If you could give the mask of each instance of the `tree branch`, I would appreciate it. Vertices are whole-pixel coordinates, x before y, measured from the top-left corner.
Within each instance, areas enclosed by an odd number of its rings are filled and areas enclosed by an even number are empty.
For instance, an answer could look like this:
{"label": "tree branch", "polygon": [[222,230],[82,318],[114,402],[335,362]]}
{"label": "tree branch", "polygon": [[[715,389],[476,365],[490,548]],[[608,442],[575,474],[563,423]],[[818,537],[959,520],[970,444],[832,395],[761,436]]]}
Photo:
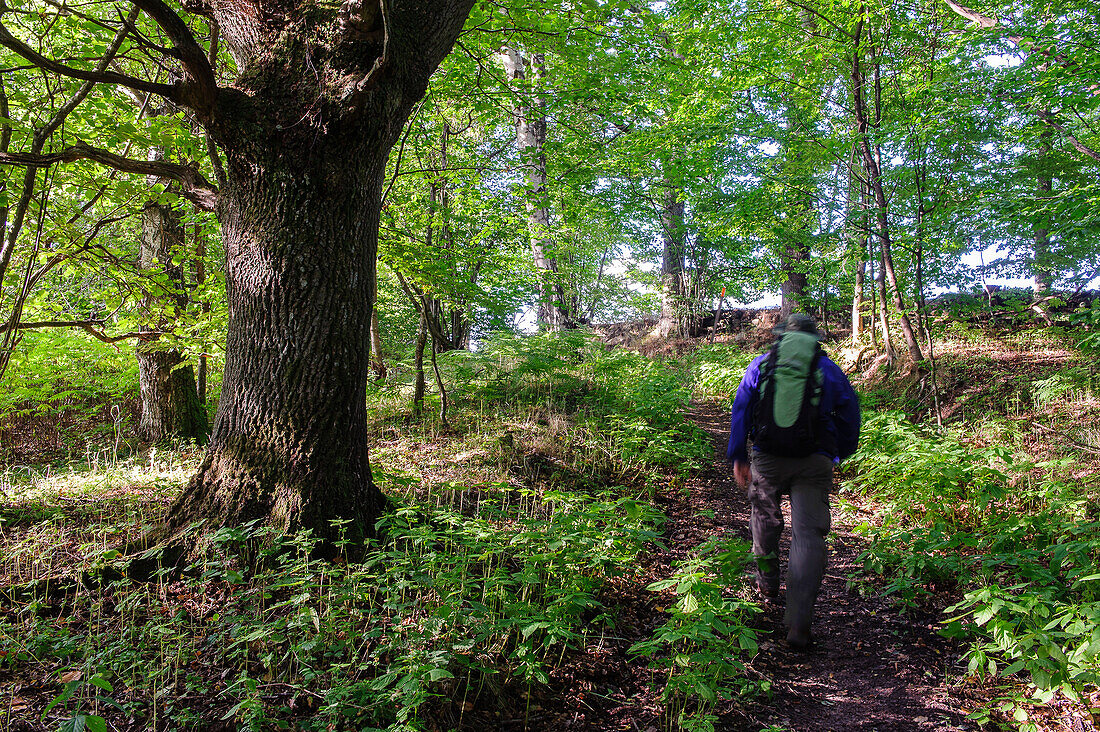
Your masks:
{"label": "tree branch", "polygon": [[1038,115],[1041,121],[1063,134],[1075,149],[1097,161],[1100,162],[1100,153],[1081,142],[1062,125],[1058,122],[1056,117],[1050,113],[1039,109]]}
{"label": "tree branch", "polygon": [[30,153],[0,153],[0,165],[11,165],[31,167],[43,167],[58,163],[66,163],[81,160],[91,160],[123,172],[160,177],[178,182],[182,188],[182,195],[204,210],[213,210],[218,191],[195,167],[158,161],[144,161],[128,158],[82,143],[77,144],[55,153],[34,154]]}
{"label": "tree branch", "polygon": [[990,28],[995,27],[999,24],[996,19],[983,15],[967,7],[961,5],[951,0],[944,0],[947,5],[956,13],[962,17],[971,21],[983,28]]}
{"label": "tree branch", "polygon": [[181,104],[185,103],[177,90],[177,86],[155,83],[111,71],[90,71],[70,67],[43,56],[35,51],[11,34],[4,25],[0,23],[0,44],[37,67],[56,74],[72,78],[99,83],[116,84],[140,91],[157,94]]}
{"label": "tree branch", "polygon": [[203,119],[208,119],[212,113],[218,90],[212,66],[205,51],[199,44],[184,21],[162,0],[133,0],[134,4],[152,18],[174,44],[171,54],[180,62],[191,83],[184,82],[173,87],[177,95],[171,99],[192,109]]}
{"label": "tree branch", "polygon": [[7,332],[11,330],[25,330],[45,328],[63,328],[70,327],[81,328],[100,341],[107,343],[113,343],[132,338],[148,338],[161,334],[155,331],[129,332],[114,336],[109,336],[99,329],[104,325],[104,321],[100,320],[70,321],[59,321],[18,322],[13,328],[10,322],[0,324],[0,333]]}

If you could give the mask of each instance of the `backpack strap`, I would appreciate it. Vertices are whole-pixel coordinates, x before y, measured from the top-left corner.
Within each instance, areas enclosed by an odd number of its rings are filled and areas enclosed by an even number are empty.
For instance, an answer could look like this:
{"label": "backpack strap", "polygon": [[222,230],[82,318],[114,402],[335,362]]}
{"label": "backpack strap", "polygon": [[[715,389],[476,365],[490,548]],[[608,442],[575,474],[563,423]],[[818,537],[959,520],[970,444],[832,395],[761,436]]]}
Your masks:
{"label": "backpack strap", "polygon": [[770,385],[774,386],[772,378],[777,367],[779,352],[779,343],[777,340],[769,350],[767,358],[761,364],[759,371],[756,391],[758,398],[763,395],[763,390],[765,385]]}

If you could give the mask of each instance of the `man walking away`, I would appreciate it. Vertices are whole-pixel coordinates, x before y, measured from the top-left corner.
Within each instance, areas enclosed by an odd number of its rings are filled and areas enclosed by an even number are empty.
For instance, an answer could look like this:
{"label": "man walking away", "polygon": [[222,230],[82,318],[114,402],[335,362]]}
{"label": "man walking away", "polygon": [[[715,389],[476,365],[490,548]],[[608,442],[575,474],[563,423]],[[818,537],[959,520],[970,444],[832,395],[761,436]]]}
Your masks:
{"label": "man walking away", "polygon": [[[747,487],[751,508],[750,522],[757,567],[757,589],[766,600],[778,600],[780,579],[778,549],[785,522],[780,506],[781,495],[790,494],[792,539],[787,571],[786,623],[790,647],[801,650],[812,645],[811,626],[814,606],[827,563],[825,540],[831,525],[828,494],[832,486],[834,466],[857,450],[860,419],[859,401],[844,372],[823,353],[815,321],[806,314],[793,314],[774,331],[780,336],[769,352],[757,357],[749,366],[737,390],[732,409],[730,438],[727,453],[738,483]],[[747,439],[754,441],[750,468]]]}

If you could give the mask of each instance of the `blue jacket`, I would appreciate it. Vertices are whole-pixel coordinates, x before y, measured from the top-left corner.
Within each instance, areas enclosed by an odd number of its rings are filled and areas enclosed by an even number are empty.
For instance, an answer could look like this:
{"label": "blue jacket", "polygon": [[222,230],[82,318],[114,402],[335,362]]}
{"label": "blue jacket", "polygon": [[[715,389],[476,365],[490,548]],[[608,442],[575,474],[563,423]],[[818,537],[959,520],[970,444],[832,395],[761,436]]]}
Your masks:
{"label": "blue jacket", "polygon": [[[841,369],[826,356],[822,355],[819,364],[823,376],[820,408],[828,429],[834,434],[839,455],[827,454],[837,461],[845,459],[856,451],[860,426],[860,411],[858,398],[849,381]],[[727,459],[733,462],[748,462],[747,439],[751,429],[761,365],[768,358],[766,352],[752,361],[740,383],[733,404],[731,419],[730,438],[727,450]]]}

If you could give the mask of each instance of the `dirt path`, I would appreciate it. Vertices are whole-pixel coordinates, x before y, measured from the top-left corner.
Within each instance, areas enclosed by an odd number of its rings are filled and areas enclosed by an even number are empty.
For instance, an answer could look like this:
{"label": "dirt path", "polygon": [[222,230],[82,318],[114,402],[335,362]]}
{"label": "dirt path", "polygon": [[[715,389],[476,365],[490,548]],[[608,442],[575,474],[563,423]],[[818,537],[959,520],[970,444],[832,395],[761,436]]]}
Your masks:
{"label": "dirt path", "polygon": [[[959,652],[935,632],[936,618],[910,614],[902,616],[883,601],[846,590],[845,576],[855,570],[863,541],[834,515],[829,567],[818,603],[814,630],[819,642],[809,653],[796,653],[785,646],[781,608],[766,608],[760,653],[749,663],[752,671],[773,681],[772,698],[758,701],[747,708],[728,710],[721,729],[758,731],[773,726],[798,732],[880,732],[976,730],[978,725],[965,719],[959,699],[953,698],[945,682]],[[716,452],[711,466],[693,481],[688,495],[667,504],[669,538],[683,535],[669,546],[690,548],[711,535],[731,529],[748,539],[749,505],[724,458],[728,432],[728,415],[715,404],[699,404],[688,415],[712,436]],[[784,533],[783,554],[789,549],[789,532]]]}
{"label": "dirt path", "polygon": [[[957,669],[958,649],[935,633],[937,617],[914,614],[901,615],[880,599],[847,590],[845,577],[856,570],[863,542],[834,512],[829,566],[818,604],[814,631],[819,641],[810,652],[798,653],[786,646],[781,607],[766,607],[760,621],[760,652],[746,664],[751,677],[772,681],[771,697],[730,702],[716,711],[720,732],[960,732],[980,729],[960,711],[965,705],[947,686],[948,673]],[[643,582],[628,578],[610,578],[605,603],[615,609],[614,630],[591,639],[552,672],[550,685],[537,691],[530,704],[518,705],[489,728],[518,732],[560,730],[666,732],[670,728],[660,697],[661,679],[655,679],[645,660],[629,656],[628,649],[636,642],[650,638],[667,617],[660,607],[669,599],[643,589],[646,583],[671,576],[675,563],[687,558],[706,539],[731,532],[748,540],[749,504],[724,457],[729,423],[724,407],[700,403],[687,416],[711,435],[715,449],[711,463],[685,486],[666,486],[655,498],[666,515],[664,542],[667,547],[643,558]],[[783,555],[789,550],[789,536],[784,535]]]}

